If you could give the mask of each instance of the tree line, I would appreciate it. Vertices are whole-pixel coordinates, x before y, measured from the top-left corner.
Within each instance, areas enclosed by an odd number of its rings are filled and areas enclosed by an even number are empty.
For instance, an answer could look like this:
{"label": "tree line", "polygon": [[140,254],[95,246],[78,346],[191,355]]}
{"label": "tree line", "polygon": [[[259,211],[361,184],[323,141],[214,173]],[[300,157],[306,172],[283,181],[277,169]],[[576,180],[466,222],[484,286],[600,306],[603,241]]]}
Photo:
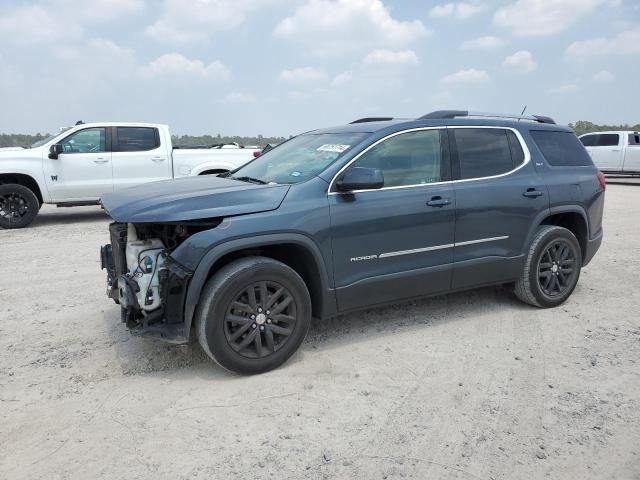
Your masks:
{"label": "tree line", "polygon": [[[220,144],[235,143],[242,145],[263,147],[268,144],[276,144],[285,141],[286,137],[266,137],[262,135],[252,136],[224,136],[218,134],[216,135],[203,135],[199,136],[187,135],[172,135],[172,142],[174,145],[191,146],[208,146]],[[5,147],[28,147],[38,141],[48,137],[50,135],[38,133],[34,134],[12,134],[0,133],[0,148]]]}

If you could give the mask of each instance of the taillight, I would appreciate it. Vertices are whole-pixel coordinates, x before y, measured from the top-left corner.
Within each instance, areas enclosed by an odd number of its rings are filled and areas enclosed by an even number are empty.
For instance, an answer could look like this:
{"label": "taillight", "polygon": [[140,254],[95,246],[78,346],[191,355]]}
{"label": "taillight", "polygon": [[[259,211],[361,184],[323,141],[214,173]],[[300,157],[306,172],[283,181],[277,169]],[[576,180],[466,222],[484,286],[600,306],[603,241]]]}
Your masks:
{"label": "taillight", "polygon": [[606,178],[604,174],[600,171],[597,172],[597,177],[601,187],[604,192],[606,189]]}
{"label": "taillight", "polygon": [[254,151],[253,153],[253,157],[256,158],[260,157],[262,153],[259,151]]}

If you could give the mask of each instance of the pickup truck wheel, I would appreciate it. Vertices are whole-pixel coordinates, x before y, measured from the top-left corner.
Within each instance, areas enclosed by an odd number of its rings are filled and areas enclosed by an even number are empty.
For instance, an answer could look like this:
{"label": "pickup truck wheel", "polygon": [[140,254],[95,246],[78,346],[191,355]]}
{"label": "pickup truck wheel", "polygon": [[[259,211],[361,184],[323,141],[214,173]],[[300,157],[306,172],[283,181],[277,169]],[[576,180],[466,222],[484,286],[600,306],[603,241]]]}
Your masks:
{"label": "pickup truck wheel", "polygon": [[2,184],[0,187],[0,227],[7,229],[12,229],[23,228],[29,225],[37,215],[40,207],[38,199],[34,193],[26,187],[18,184]]}
{"label": "pickup truck wheel", "polygon": [[311,316],[311,302],[309,292],[302,278],[292,269],[286,265],[270,258],[253,256],[237,260],[225,266],[212,277],[204,287],[196,314],[196,335],[204,351],[223,368],[242,374],[253,374],[269,371],[279,366],[295,353],[303,341],[309,328]]}
{"label": "pickup truck wheel", "polygon": [[580,245],[572,232],[562,227],[554,226],[542,226],[536,233],[529,250],[522,275],[515,285],[515,295],[524,302],[542,308],[548,308],[557,306],[564,302],[571,294],[577,285],[582,265],[582,257]]}

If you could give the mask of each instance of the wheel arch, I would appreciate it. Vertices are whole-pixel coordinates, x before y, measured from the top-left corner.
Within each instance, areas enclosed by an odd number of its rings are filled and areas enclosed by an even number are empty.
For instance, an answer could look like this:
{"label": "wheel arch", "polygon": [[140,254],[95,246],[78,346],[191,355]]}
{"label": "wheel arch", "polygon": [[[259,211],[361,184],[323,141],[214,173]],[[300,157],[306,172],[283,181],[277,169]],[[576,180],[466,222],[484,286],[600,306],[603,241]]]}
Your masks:
{"label": "wheel arch", "polygon": [[567,205],[552,208],[540,215],[537,222],[534,222],[533,227],[529,233],[526,245],[528,249],[537,229],[542,225],[553,225],[565,228],[572,232],[576,237],[580,246],[582,256],[584,261],[586,255],[589,238],[590,226],[587,213],[583,207],[576,205]]}
{"label": "wheel arch", "polygon": [[0,184],[18,184],[30,189],[36,196],[40,204],[44,203],[43,202],[43,194],[39,184],[36,179],[31,176],[27,174],[19,173],[0,173]]}
{"label": "wheel arch", "polygon": [[291,233],[267,235],[233,240],[216,246],[207,252],[199,263],[192,277],[188,287],[184,308],[185,335],[189,336],[193,322],[194,314],[204,286],[208,279],[223,266],[239,258],[258,255],[275,259],[289,266],[301,276],[309,290],[312,302],[312,315],[317,318],[323,318],[336,314],[335,296],[330,286],[328,273],[320,250],[314,242],[304,235]]}

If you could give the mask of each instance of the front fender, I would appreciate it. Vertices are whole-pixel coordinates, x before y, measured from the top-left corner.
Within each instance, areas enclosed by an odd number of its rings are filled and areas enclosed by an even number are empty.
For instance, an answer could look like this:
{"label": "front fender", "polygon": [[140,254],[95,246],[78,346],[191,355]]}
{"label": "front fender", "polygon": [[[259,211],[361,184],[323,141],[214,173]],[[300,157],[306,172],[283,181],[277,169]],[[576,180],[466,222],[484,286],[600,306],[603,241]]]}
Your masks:
{"label": "front fender", "polygon": [[328,274],[322,254],[315,242],[305,235],[296,233],[284,233],[280,234],[269,234],[232,240],[217,245],[211,249],[203,256],[194,272],[189,285],[184,306],[185,335],[189,336],[196,308],[203,288],[208,279],[212,266],[220,259],[229,253],[250,248],[256,248],[269,245],[284,244],[296,244],[308,250],[313,257],[320,276],[322,295],[322,307],[323,317],[331,316],[336,313],[336,307],[335,296],[330,286]]}
{"label": "front fender", "polygon": [[[5,175],[17,174],[27,176],[33,179],[39,187],[44,203],[50,202],[50,198],[46,181],[45,181],[42,162],[42,154],[40,150],[31,152],[29,148],[21,151],[6,152],[0,156],[0,176]],[[8,155],[9,152],[13,155]]]}

